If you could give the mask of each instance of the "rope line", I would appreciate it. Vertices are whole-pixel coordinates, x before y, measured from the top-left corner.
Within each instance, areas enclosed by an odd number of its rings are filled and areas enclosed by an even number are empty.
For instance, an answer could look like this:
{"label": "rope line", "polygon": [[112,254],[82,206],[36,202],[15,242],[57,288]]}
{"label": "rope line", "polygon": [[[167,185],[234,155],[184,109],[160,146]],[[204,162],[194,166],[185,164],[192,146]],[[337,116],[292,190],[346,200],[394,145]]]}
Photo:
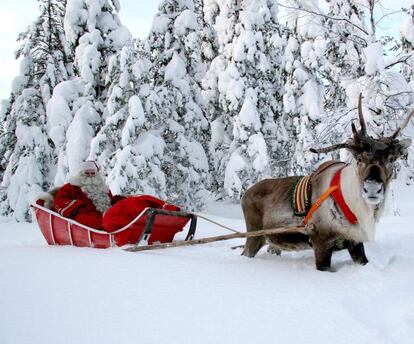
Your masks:
{"label": "rope line", "polygon": [[242,233],[234,229],[219,223],[204,216],[197,214],[193,214],[195,215],[199,218],[203,219],[218,226],[228,230],[235,233],[240,233],[238,234]]}

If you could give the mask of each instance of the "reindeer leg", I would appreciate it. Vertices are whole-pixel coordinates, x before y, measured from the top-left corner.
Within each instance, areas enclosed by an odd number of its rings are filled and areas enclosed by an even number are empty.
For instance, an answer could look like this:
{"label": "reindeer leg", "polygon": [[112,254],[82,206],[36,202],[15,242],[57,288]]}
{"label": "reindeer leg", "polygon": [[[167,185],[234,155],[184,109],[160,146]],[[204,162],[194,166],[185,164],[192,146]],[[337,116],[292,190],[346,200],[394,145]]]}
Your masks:
{"label": "reindeer leg", "polygon": [[271,254],[275,254],[279,256],[280,256],[282,252],[280,248],[275,245],[270,243],[267,249],[267,252]]}
{"label": "reindeer leg", "polygon": [[331,259],[333,251],[332,247],[326,245],[321,243],[317,244],[313,243],[313,246],[315,258],[316,268],[321,271],[330,271],[331,269]]}
{"label": "reindeer leg", "polygon": [[[249,198],[243,197],[242,200],[242,206],[243,212],[245,219],[247,232],[256,231],[254,230],[263,229],[262,221],[262,217],[260,209],[257,209],[257,206],[253,200]],[[247,238],[245,243],[244,248],[242,255],[253,258],[265,243],[266,242],[264,237],[254,237],[252,238]]]}
{"label": "reindeer leg", "polygon": [[265,243],[265,241],[264,237],[256,237],[252,238],[247,238],[246,241],[242,255],[252,258],[255,256],[260,249]]}
{"label": "reindeer leg", "polygon": [[362,265],[366,265],[368,262],[368,260],[365,254],[365,252],[363,243],[351,243],[348,248],[348,250],[354,262]]}

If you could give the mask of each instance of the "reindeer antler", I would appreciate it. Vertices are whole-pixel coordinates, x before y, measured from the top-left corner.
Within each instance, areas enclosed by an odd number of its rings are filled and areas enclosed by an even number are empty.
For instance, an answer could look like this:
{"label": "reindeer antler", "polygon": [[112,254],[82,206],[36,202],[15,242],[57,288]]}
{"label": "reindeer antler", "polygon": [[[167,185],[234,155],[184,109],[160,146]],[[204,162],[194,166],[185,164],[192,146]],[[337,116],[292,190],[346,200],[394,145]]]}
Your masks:
{"label": "reindeer antler", "polygon": [[360,93],[358,103],[358,112],[361,129],[360,130],[360,134],[364,136],[366,136],[367,131],[366,129],[366,125],[362,110],[362,93]]}
{"label": "reindeer antler", "polygon": [[402,124],[394,133],[390,138],[393,140],[396,139],[396,138],[400,133],[408,124],[414,114],[414,109],[413,109]]}
{"label": "reindeer antler", "polygon": [[318,154],[322,153],[326,153],[339,149],[345,148],[353,150],[355,150],[355,147],[347,143],[340,143],[342,144],[338,144],[327,147],[322,148],[318,149],[311,148],[310,150],[312,153],[316,153]]}
{"label": "reindeer antler", "polygon": [[390,138],[383,138],[375,139],[371,137],[367,134],[367,129],[365,121],[362,110],[362,95],[360,92],[358,103],[358,111],[360,126],[360,130],[358,131],[355,125],[355,123],[351,123],[353,138],[349,140],[344,143],[338,144],[318,149],[311,148],[310,151],[314,153],[327,153],[339,149],[345,148],[353,151],[359,153],[366,151],[373,152],[386,150],[390,142],[389,141],[393,141],[408,124],[414,115],[414,108],[410,113],[402,124],[395,132]]}

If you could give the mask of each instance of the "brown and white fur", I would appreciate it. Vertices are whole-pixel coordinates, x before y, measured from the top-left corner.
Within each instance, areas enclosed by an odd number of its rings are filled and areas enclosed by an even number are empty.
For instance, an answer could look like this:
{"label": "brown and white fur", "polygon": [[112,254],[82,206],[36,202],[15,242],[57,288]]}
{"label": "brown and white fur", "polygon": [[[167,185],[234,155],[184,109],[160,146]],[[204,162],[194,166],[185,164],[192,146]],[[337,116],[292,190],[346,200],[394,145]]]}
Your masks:
{"label": "brown and white fur", "polygon": [[[324,153],[341,148],[345,148],[351,151],[355,160],[342,170],[341,189],[346,203],[358,219],[358,223],[354,225],[349,223],[330,196],[312,216],[311,223],[314,228],[309,235],[301,233],[271,235],[273,236],[248,238],[244,247],[243,256],[254,257],[261,247],[269,242],[271,251],[280,254],[281,250],[298,250],[313,247],[317,270],[330,270],[332,253],[336,250],[347,249],[354,261],[360,264],[368,263],[363,243],[374,239],[375,233],[375,225],[381,216],[393,171],[393,164],[397,158],[404,154],[411,143],[411,139],[401,140],[395,138],[407,124],[414,112],[413,110],[404,123],[391,137],[375,139],[367,135],[363,116],[360,96],[359,105],[359,113],[361,128],[358,132],[353,124],[353,137],[345,143],[313,151],[317,153]],[[284,178],[263,180],[254,185],[243,195],[241,203],[245,219],[247,231],[253,231],[301,224],[304,219],[294,215],[290,201],[292,189],[298,177],[288,177]],[[316,175],[312,181],[312,204],[328,189],[334,173],[344,165],[336,164]]]}

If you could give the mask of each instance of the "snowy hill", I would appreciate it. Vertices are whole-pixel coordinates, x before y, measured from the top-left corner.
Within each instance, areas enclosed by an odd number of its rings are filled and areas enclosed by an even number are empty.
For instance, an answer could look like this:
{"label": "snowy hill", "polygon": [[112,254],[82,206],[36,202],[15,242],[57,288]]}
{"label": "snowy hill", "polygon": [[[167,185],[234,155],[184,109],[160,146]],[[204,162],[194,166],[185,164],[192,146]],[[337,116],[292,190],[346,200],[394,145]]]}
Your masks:
{"label": "snowy hill", "polygon": [[[370,263],[366,266],[355,265],[344,250],[333,255],[334,274],[315,270],[312,252],[283,253],[281,257],[273,256],[262,250],[254,260],[240,256],[240,249],[232,250],[232,246],[243,244],[241,239],[199,246],[137,253],[126,252],[119,248],[104,250],[83,248],[47,246],[35,224],[19,224],[3,220],[0,224],[0,343],[101,343],[261,343],[265,342],[286,343],[399,343],[411,343],[414,335],[414,245],[412,188],[395,193],[401,217],[391,215],[396,206],[391,204],[388,213],[378,225],[376,242],[367,244],[366,249]],[[239,205],[213,203],[205,215],[234,228],[245,229]],[[225,234],[226,231],[200,220],[196,237]]]}

